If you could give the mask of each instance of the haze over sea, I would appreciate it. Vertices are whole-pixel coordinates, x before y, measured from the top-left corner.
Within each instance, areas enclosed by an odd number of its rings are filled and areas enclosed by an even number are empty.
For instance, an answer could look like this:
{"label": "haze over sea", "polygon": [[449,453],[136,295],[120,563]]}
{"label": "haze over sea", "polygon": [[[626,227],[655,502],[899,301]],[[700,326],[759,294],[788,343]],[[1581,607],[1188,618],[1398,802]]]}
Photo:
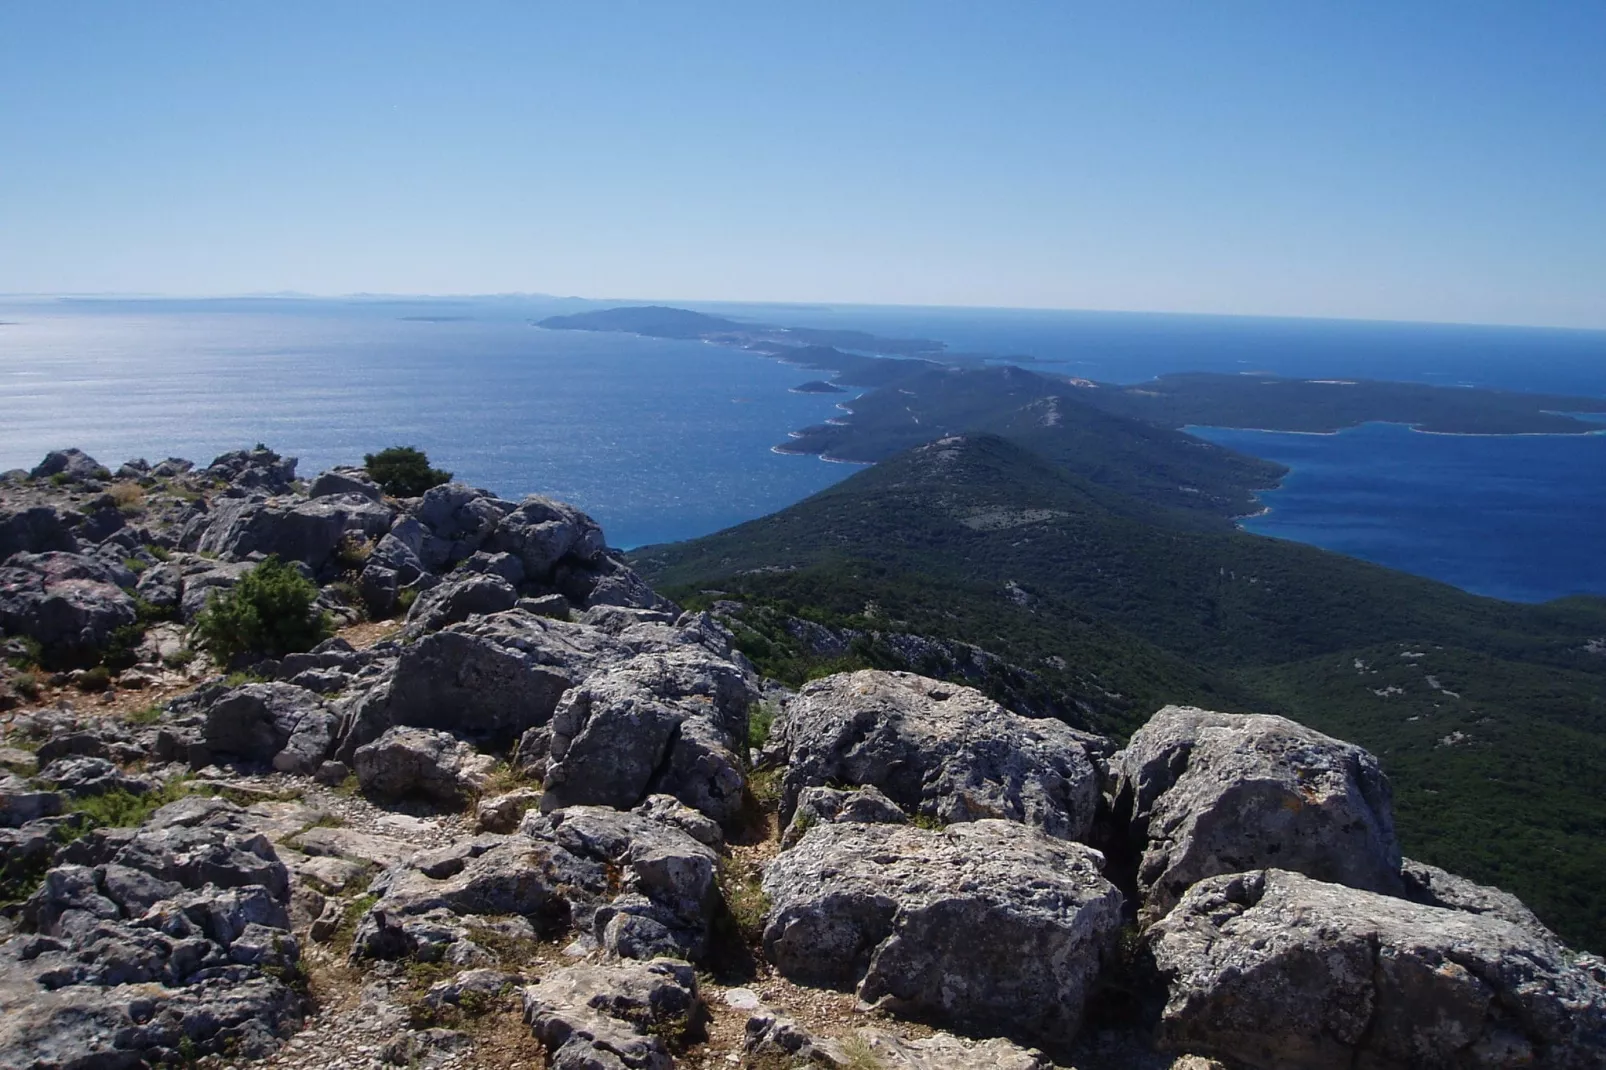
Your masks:
{"label": "haze over sea", "polygon": [[[796,395],[787,389],[815,375],[758,356],[702,344],[533,328],[530,320],[596,305],[536,297],[455,300],[0,300],[0,469],[33,466],[48,449],[76,444],[108,463],[172,453],[205,463],[218,453],[261,441],[300,459],[304,476],[391,444],[416,444],[460,478],[510,496],[537,491],[574,502],[598,517],[614,544],[625,547],[698,536],[781,508],[850,474],[855,468],[769,452],[789,431],[830,417],[842,395]],[[1375,424],[1328,437],[1195,428],[1209,439],[1293,466],[1285,487],[1262,496],[1270,511],[1245,523],[1249,530],[1313,543],[1499,597],[1535,601],[1576,593],[1606,593],[1606,436],[1440,437]],[[1264,371],[1290,376],[1413,380],[1439,384],[1606,396],[1606,332],[1303,320],[1007,310],[730,305],[687,306],[775,324],[859,328],[886,336],[938,338],[955,350],[1028,355],[1050,362],[1040,370],[1129,383],[1175,370]]]}

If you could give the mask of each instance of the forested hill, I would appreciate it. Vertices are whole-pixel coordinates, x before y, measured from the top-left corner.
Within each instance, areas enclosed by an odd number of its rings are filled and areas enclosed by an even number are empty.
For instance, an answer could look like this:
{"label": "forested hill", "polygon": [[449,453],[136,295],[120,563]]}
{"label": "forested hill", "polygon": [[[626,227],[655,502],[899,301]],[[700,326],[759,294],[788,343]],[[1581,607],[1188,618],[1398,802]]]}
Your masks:
{"label": "forested hill", "polygon": [[759,666],[794,678],[854,663],[896,664],[897,650],[867,640],[816,658],[797,620],[861,638],[905,633],[974,644],[1067,695],[1060,707],[1099,730],[1123,735],[1165,701],[1280,712],[1378,752],[1393,779],[1406,852],[1517,892],[1571,940],[1606,948],[1606,655],[1606,601],[1580,598],[1538,607],[1505,603],[1310,547],[1202,524],[1192,515],[1122,493],[1014,440],[967,433],[908,449],[787,510],[699,540],[638,550],[632,564],[665,592],[696,605],[720,601]]}

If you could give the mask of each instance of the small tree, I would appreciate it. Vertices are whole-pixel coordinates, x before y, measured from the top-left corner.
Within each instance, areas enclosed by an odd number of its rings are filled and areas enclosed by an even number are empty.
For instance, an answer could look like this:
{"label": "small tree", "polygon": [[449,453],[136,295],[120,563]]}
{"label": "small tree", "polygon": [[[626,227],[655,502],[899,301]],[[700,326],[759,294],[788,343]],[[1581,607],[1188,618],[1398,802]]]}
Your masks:
{"label": "small tree", "polygon": [[274,555],[243,576],[227,593],[213,593],[194,626],[198,644],[225,663],[246,652],[271,657],[308,650],[328,636],[331,630],[327,615],[314,609],[319,589]]}
{"label": "small tree", "polygon": [[381,486],[386,493],[394,497],[417,497],[432,487],[451,481],[452,473],[430,467],[427,455],[414,446],[388,448],[376,454],[365,454],[364,461],[367,471]]}

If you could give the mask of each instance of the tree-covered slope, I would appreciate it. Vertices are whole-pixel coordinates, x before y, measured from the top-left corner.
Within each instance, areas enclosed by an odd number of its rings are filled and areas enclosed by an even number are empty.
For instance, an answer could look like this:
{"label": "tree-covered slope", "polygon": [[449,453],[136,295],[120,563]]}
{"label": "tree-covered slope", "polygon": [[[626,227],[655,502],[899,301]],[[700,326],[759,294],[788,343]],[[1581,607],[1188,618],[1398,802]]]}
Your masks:
{"label": "tree-covered slope", "polygon": [[[951,436],[901,453],[787,510],[702,539],[637,551],[633,564],[664,591],[703,605],[717,599],[744,604],[731,615],[750,655],[797,678],[810,672],[809,653],[772,621],[795,617],[857,631],[888,629],[969,642],[1036,674],[1041,686],[1063,689],[1069,718],[1120,736],[1168,701],[1279,712],[1377,751],[1397,784],[1401,835],[1408,854],[1517,891],[1574,942],[1606,948],[1606,918],[1597,904],[1606,886],[1606,698],[1606,660],[1595,641],[1606,635],[1606,601],[1580,598],[1538,607],[1505,603],[1303,545],[1199,525],[1191,517],[1112,491],[1012,441],[992,435]],[[871,664],[886,653],[863,647],[853,655]]]}

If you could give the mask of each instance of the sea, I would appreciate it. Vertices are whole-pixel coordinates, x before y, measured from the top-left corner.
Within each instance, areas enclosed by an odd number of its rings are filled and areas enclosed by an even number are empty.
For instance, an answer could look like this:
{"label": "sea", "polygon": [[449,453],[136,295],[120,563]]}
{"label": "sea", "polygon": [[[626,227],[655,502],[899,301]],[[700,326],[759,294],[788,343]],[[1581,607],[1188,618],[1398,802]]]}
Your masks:
{"label": "sea", "polygon": [[[772,452],[789,431],[830,418],[847,395],[797,394],[789,389],[816,374],[748,353],[692,342],[539,329],[535,319],[607,305],[552,298],[413,299],[272,297],[208,300],[0,297],[0,470],[31,467],[50,449],[75,444],[111,466],[132,457],[184,456],[205,463],[219,452],[263,442],[298,458],[306,475],[390,445],[416,445],[461,479],[511,497],[535,491],[574,502],[600,520],[613,545],[625,548],[698,536],[783,508],[851,474],[857,467]],[[1492,437],[1431,435],[1392,425],[1368,425],[1328,436],[1192,427],[1195,435],[1290,466],[1284,486],[1261,495],[1264,512],[1242,522],[1252,532],[1311,543],[1500,598],[1535,602],[1575,594],[1606,594],[1606,435]],[[1042,362],[1040,370],[1126,384],[1177,371],[1269,372],[1287,376],[1386,379],[1606,397],[1606,332],[1341,321],[1125,313],[696,303],[687,307],[757,322],[866,330],[883,336],[936,338],[955,350]]]}

